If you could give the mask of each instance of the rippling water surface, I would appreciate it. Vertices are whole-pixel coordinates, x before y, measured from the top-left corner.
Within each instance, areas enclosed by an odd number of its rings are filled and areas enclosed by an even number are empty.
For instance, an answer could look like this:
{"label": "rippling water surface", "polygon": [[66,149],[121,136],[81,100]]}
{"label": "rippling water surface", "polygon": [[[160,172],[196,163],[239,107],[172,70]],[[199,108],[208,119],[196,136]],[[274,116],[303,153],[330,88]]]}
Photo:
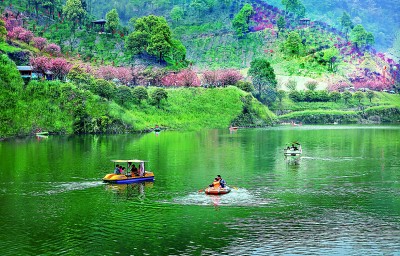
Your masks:
{"label": "rippling water surface", "polygon": [[[163,132],[159,134],[96,136],[51,136],[47,139],[31,138],[0,142],[0,255],[400,255],[400,126],[303,126],[239,130],[233,133],[228,130],[207,130],[196,132]],[[111,159],[149,159],[149,167],[156,175],[155,182],[123,185],[105,185],[100,179],[113,169]],[[220,173],[232,188],[232,193],[220,196],[208,196],[202,191]],[[296,160],[283,158],[282,150],[285,145],[294,141],[302,142],[303,156]]]}

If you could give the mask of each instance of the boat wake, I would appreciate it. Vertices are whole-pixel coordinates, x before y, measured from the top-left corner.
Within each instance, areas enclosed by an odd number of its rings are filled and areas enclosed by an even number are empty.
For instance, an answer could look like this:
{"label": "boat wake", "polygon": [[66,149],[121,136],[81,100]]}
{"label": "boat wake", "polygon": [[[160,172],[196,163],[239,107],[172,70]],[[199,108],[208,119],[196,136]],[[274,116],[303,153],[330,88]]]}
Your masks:
{"label": "boat wake", "polygon": [[[230,193],[223,195],[207,195],[203,192],[190,193],[190,194],[183,197],[173,199],[173,204],[188,205],[200,205],[229,206],[238,206],[236,207],[245,206],[250,206],[259,207],[267,205],[275,202],[271,199],[262,198],[249,192],[247,189],[239,188],[237,189],[233,189]],[[169,201],[164,203],[170,203]]]}
{"label": "boat wake", "polygon": [[93,181],[89,182],[77,182],[57,183],[51,183],[52,189],[44,192],[42,193],[47,195],[58,194],[72,191],[81,190],[86,190],[84,189],[100,186],[104,184],[103,182],[99,181]]}

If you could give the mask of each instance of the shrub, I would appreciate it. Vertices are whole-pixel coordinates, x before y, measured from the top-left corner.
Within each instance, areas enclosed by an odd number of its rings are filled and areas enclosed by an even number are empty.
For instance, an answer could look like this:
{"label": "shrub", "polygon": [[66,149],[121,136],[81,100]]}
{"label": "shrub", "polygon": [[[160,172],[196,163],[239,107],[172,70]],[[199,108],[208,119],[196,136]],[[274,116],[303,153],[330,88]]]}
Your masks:
{"label": "shrub", "polygon": [[318,84],[318,82],[314,81],[308,81],[305,85],[305,86],[308,90],[313,91],[317,88]]}
{"label": "shrub", "polygon": [[297,90],[293,90],[289,92],[289,97],[292,101],[296,102],[300,102],[305,100],[305,97],[303,92],[295,91]]}
{"label": "shrub", "polygon": [[237,87],[242,90],[250,93],[254,91],[255,89],[251,82],[243,81],[239,81],[234,85]]}
{"label": "shrub", "polygon": [[134,88],[132,92],[133,97],[140,103],[143,100],[147,100],[148,98],[148,93],[145,87],[142,86],[138,86]]}

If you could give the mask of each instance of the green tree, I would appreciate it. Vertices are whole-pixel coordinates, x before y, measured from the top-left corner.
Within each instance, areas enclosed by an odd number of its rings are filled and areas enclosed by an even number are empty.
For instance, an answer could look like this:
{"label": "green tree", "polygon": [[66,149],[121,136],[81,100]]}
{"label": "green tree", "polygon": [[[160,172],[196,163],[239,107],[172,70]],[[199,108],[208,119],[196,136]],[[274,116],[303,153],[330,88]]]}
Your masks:
{"label": "green tree", "polygon": [[258,58],[250,62],[250,68],[248,74],[252,76],[253,85],[256,88],[255,97],[261,101],[267,103],[272,103],[276,98],[276,89],[277,83],[275,74],[273,68],[267,59],[263,58]]}
{"label": "green tree", "polygon": [[277,37],[279,37],[279,33],[285,30],[286,26],[286,22],[283,16],[279,16],[278,21],[277,19],[277,24],[278,30]]}
{"label": "green tree", "polygon": [[305,8],[303,4],[302,4],[300,0],[281,0],[282,3],[285,7],[286,13],[291,12],[295,14],[299,17],[303,17],[305,14]]}
{"label": "green tree", "polygon": [[341,25],[344,30],[346,37],[347,42],[348,40],[348,34],[351,29],[353,29],[354,25],[348,13],[347,12],[343,12],[342,16],[340,22],[341,20]]}
{"label": "green tree", "polygon": [[134,88],[132,92],[133,96],[137,101],[140,105],[141,101],[149,99],[148,98],[148,93],[145,87],[143,86],[138,86]]}
{"label": "green tree", "polygon": [[330,71],[334,71],[334,64],[336,61],[339,55],[339,51],[337,48],[333,47],[330,48],[323,51],[323,55],[322,59],[328,63],[328,68]]}
{"label": "green tree", "polygon": [[359,48],[366,44],[366,37],[367,33],[364,28],[361,24],[359,24],[355,26],[351,32],[350,37],[351,41],[353,41],[356,45],[357,48]]}
{"label": "green tree", "polygon": [[106,26],[106,30],[113,33],[114,34],[116,30],[120,27],[120,19],[118,13],[116,9],[113,9],[107,13],[106,16],[106,22],[107,20]]}
{"label": "green tree", "polygon": [[170,13],[170,15],[171,19],[175,21],[176,22],[177,22],[183,18],[184,14],[184,9],[179,6],[174,6]]}
{"label": "green tree", "polygon": [[4,20],[0,19],[0,43],[5,41],[7,33],[5,26],[5,24]]}
{"label": "green tree", "polygon": [[177,56],[186,57],[186,49],[180,41],[172,38],[171,31],[165,19],[166,18],[150,15],[135,20],[134,27],[134,31],[127,38],[125,48],[134,55],[147,52],[149,54],[158,57],[160,62],[166,60],[166,56],[174,56],[175,59]]}
{"label": "green tree", "polygon": [[115,91],[115,85],[112,83],[102,79],[97,79],[96,82],[97,87],[96,90],[97,90],[96,93],[100,96],[105,98],[108,100],[110,100]]}
{"label": "green tree", "polygon": [[339,92],[335,91],[334,91],[330,93],[330,99],[335,102],[337,102],[339,99],[340,101],[341,95]]}
{"label": "green tree", "polygon": [[286,91],[282,90],[278,90],[277,93],[277,98],[278,98],[280,103],[282,103],[283,98],[286,96]]}
{"label": "green tree", "polygon": [[293,32],[290,32],[287,39],[284,43],[284,49],[287,54],[291,55],[295,55],[295,56],[299,55],[303,47],[302,42],[300,35],[295,31],[291,31]]}
{"label": "green tree", "polygon": [[367,32],[365,36],[366,44],[369,46],[373,46],[375,43],[375,39],[372,33],[371,32]]}
{"label": "green tree", "polygon": [[307,89],[311,91],[315,91],[318,85],[318,82],[314,81],[308,81],[305,85]]}
{"label": "green tree", "polygon": [[150,40],[147,50],[147,52],[151,54],[157,56],[158,54],[160,65],[161,63],[162,58],[163,60],[164,55],[168,54],[169,51],[170,53],[171,45],[171,44],[165,40],[165,38],[163,34],[159,33],[154,35],[153,35]]}
{"label": "green tree", "polygon": [[235,85],[235,86],[244,91],[251,93],[255,90],[254,86],[249,82],[240,80],[241,81],[238,81]]}
{"label": "green tree", "polygon": [[157,103],[157,107],[160,108],[160,103],[163,99],[167,100],[168,96],[168,95],[167,91],[162,88],[156,88],[151,95],[152,99]]}
{"label": "green tree", "polygon": [[290,79],[286,84],[287,89],[290,91],[296,91],[297,87],[297,82],[294,80]]}
{"label": "green tree", "polygon": [[370,103],[372,103],[372,99],[375,97],[375,93],[373,91],[369,90],[368,92],[367,90],[366,96],[370,101]]}
{"label": "green tree", "polygon": [[343,91],[342,97],[344,100],[346,104],[347,104],[352,97],[352,96],[351,92],[347,91],[345,91],[344,93]]}
{"label": "green tree", "polygon": [[76,24],[81,24],[82,20],[83,20],[87,13],[85,9],[83,8],[82,3],[80,0],[67,0],[66,3],[63,8],[63,12],[67,20],[69,20],[73,25],[73,29],[77,28],[76,27]]}
{"label": "green tree", "polygon": [[354,98],[358,100],[359,103],[361,103],[361,101],[365,96],[363,92],[359,91],[357,92],[355,92],[353,96]]}
{"label": "green tree", "polygon": [[132,91],[129,87],[125,86],[120,86],[116,88],[115,98],[118,103],[122,105],[126,104],[132,101],[133,97],[133,93]]}
{"label": "green tree", "polygon": [[232,22],[232,24],[238,36],[241,37],[246,33],[249,31],[249,26],[250,18],[254,13],[253,7],[249,4],[245,4],[242,8],[234,18]]}

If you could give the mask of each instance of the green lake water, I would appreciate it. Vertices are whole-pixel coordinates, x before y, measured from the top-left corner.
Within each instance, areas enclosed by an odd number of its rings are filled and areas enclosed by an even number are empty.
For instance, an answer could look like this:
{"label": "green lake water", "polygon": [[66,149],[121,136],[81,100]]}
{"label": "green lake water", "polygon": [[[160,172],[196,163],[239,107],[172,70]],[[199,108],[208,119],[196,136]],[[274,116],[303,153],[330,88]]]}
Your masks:
{"label": "green lake water", "polygon": [[[227,130],[207,130],[191,132],[175,131],[137,135],[50,136],[46,138],[27,138],[0,142],[0,255],[391,255],[400,255],[400,126],[311,126],[291,127],[287,126],[261,129],[242,129],[232,133]],[[149,159],[148,168],[156,175],[155,182],[124,185],[106,185],[101,182],[102,177],[113,170],[112,159]],[[233,189],[230,194],[219,196],[208,196],[201,192],[219,173]],[[302,142],[303,156],[297,161],[284,159],[283,146],[292,141]]]}

